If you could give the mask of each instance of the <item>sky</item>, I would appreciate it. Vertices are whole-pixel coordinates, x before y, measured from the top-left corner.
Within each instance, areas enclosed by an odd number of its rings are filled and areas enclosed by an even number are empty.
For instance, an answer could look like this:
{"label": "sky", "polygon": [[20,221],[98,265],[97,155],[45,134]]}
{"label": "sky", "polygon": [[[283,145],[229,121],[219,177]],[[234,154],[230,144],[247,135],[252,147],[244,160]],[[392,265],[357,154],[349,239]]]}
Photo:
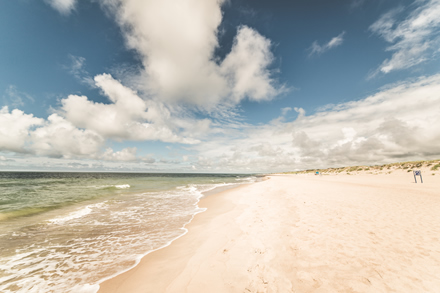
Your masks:
{"label": "sky", "polygon": [[440,158],[440,0],[334,0],[252,0],[16,0],[0,2],[0,170],[161,172],[260,173],[358,165],[374,165],[393,162]]}

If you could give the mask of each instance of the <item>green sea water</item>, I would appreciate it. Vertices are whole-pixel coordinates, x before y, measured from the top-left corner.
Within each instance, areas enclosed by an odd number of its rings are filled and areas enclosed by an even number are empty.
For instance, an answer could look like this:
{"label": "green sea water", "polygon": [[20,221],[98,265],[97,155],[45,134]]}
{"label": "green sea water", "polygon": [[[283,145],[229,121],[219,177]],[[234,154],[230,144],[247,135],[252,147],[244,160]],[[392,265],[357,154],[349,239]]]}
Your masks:
{"label": "green sea water", "polygon": [[0,172],[0,267],[0,292],[96,292],[100,281],[134,266],[144,255],[151,251],[167,245],[172,241],[186,232],[184,227],[196,213],[204,211],[196,206],[203,192],[222,186],[231,186],[255,181],[258,177],[247,175],[213,174],[156,174],[130,173],[68,173],[46,172]]}

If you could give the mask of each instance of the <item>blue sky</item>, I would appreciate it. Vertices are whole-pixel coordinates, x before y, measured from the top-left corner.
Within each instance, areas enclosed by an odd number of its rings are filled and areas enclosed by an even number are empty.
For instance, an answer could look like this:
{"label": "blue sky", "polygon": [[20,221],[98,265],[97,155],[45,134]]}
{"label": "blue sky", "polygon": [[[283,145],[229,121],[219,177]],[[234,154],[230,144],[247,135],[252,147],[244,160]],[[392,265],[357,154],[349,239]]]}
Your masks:
{"label": "blue sky", "polygon": [[266,172],[348,165],[372,164],[439,157],[440,130],[435,126],[440,121],[440,0],[391,1],[266,1],[168,0],[160,1],[120,0],[19,0],[0,2],[0,168],[4,170],[138,171],[177,172]]}

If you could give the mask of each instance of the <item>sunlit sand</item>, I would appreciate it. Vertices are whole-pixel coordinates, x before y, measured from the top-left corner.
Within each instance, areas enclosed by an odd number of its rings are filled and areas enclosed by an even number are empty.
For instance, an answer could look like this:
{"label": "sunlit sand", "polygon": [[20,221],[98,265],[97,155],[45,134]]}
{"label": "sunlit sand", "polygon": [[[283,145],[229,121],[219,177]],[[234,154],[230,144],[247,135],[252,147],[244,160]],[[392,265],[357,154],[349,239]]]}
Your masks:
{"label": "sunlit sand", "polygon": [[425,167],[422,171],[424,183],[415,183],[413,174],[406,169],[398,168],[356,171],[357,175],[349,175],[345,172],[335,172],[320,176],[309,174],[283,174],[270,176],[267,180],[205,197],[199,205],[209,209],[205,212],[197,215],[188,227],[189,232],[165,248],[147,255],[136,268],[101,284],[101,292],[438,292],[440,285],[440,173]]}

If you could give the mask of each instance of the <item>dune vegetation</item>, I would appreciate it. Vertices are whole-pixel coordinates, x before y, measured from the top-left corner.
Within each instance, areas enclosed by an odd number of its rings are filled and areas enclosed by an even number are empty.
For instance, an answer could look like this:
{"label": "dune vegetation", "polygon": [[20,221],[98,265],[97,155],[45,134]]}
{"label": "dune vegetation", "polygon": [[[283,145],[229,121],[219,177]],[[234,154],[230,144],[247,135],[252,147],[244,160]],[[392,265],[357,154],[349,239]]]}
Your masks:
{"label": "dune vegetation", "polygon": [[318,172],[323,175],[326,175],[349,174],[347,175],[364,173],[371,174],[390,174],[394,171],[400,170],[408,172],[412,172],[413,170],[417,170],[422,169],[426,171],[433,171],[430,173],[434,176],[436,171],[440,171],[440,160],[427,160],[423,161],[413,161],[392,163],[381,165],[376,165],[370,166],[366,165],[354,166],[340,167],[321,169],[311,169],[298,171],[288,172],[284,172],[284,174],[301,174],[314,173]]}

